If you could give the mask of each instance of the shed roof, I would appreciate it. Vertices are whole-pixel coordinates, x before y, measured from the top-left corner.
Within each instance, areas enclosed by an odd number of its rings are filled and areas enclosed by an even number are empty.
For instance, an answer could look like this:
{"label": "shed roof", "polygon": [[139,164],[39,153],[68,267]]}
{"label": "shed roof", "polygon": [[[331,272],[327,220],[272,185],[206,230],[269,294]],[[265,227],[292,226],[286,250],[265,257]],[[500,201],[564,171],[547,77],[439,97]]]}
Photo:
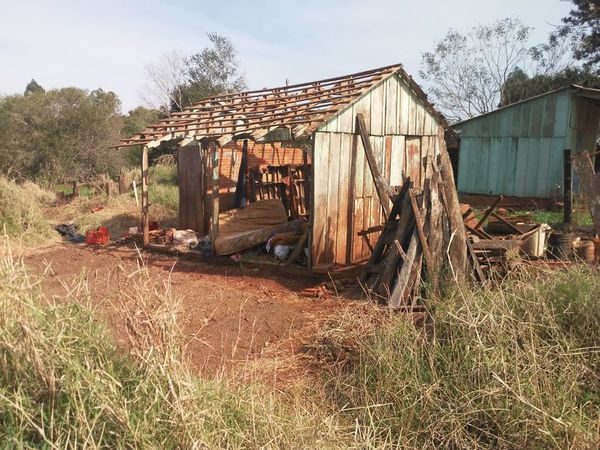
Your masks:
{"label": "shed roof", "polygon": [[395,74],[401,77],[422,101],[427,109],[446,126],[446,120],[431,104],[422,90],[403,69],[401,65],[397,64],[376,69],[333,78],[281,87],[214,96],[206,98],[185,108],[180,112],[176,112],[148,127],[132,137],[122,140],[116,147],[139,145],[156,146],[162,141],[197,137],[215,139],[222,145],[237,137],[246,136],[258,141],[271,131],[281,128],[290,130],[292,140],[300,140],[309,136],[320,126],[383,80]]}
{"label": "shed roof", "polygon": [[579,97],[596,99],[600,99],[600,89],[587,87],[571,83],[571,84],[539,94],[527,98],[496,109],[480,115],[463,120],[452,125],[452,128],[458,128],[463,124],[507,110],[517,105],[529,102],[542,97],[565,91],[570,90],[572,94]]}

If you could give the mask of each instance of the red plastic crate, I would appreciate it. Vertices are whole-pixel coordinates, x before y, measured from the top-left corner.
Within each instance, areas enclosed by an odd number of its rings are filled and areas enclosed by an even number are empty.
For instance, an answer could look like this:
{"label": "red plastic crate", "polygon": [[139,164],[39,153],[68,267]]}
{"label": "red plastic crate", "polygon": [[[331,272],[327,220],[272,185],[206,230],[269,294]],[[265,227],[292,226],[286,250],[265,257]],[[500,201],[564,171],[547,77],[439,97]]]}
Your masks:
{"label": "red plastic crate", "polygon": [[86,233],[86,244],[103,244],[107,243],[110,237],[108,230],[106,227],[101,226],[95,230],[88,230]]}

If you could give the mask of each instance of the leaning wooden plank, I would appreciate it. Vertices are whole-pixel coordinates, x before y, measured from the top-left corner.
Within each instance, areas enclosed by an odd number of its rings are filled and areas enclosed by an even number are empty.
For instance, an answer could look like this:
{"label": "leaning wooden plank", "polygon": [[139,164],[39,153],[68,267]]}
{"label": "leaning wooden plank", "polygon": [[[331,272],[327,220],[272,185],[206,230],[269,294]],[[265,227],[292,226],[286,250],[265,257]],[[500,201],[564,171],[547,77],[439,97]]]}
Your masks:
{"label": "leaning wooden plank", "polygon": [[428,246],[427,239],[425,235],[423,218],[421,216],[418,205],[417,205],[415,196],[411,189],[409,191],[409,196],[413,214],[414,216],[417,230],[425,258],[425,261],[428,267],[430,268],[434,266],[433,257]]}
{"label": "leaning wooden plank", "polygon": [[415,230],[411,238],[408,250],[406,253],[406,258],[403,262],[402,267],[399,272],[397,280],[392,290],[388,304],[390,307],[395,308],[404,303],[407,295],[412,287],[410,282],[411,274],[414,272],[413,267],[419,251],[420,244],[417,231]]}
{"label": "leaning wooden plank", "polygon": [[214,243],[219,233],[219,159],[219,153],[217,143],[212,140],[209,144],[210,153],[212,157],[212,206],[211,239],[213,243]]}
{"label": "leaning wooden plank", "polygon": [[575,171],[579,178],[580,182],[580,189],[588,205],[596,233],[600,233],[600,176],[594,173],[594,167],[588,153],[586,151],[573,155],[573,164]]}
{"label": "leaning wooden plank", "polygon": [[477,256],[470,241],[467,239],[466,243],[470,258],[475,272],[475,276],[477,280],[482,284],[485,280],[485,276],[482,269],[481,265]]}
{"label": "leaning wooden plank", "polygon": [[[503,199],[503,195],[499,195],[493,203],[485,212],[474,227],[472,228],[477,229],[478,229],[484,224],[491,214],[492,214]],[[464,217],[463,215],[463,219],[464,221]]]}
{"label": "leaning wooden plank", "polygon": [[389,203],[394,194],[388,183],[384,179],[381,174],[377,165],[370,142],[368,133],[363,114],[359,113],[356,116],[357,130],[359,131],[369,167],[373,178],[378,196],[385,213],[386,217],[390,215],[390,208]]}
{"label": "leaning wooden plank", "polygon": [[447,152],[444,133],[444,128],[440,126],[438,129],[438,142],[440,162],[440,167],[443,183],[442,195],[443,193],[445,207],[448,215],[452,238],[450,243],[448,252],[452,270],[454,277],[457,282],[463,281],[467,272],[467,259],[466,236],[465,228],[460,210],[460,206],[457,193],[453,171],[449,156]]}
{"label": "leaning wooden plank", "polygon": [[523,231],[522,231],[513,224],[498,214],[494,212],[493,211],[492,216],[504,224],[508,227],[515,233],[519,235],[523,235]]}

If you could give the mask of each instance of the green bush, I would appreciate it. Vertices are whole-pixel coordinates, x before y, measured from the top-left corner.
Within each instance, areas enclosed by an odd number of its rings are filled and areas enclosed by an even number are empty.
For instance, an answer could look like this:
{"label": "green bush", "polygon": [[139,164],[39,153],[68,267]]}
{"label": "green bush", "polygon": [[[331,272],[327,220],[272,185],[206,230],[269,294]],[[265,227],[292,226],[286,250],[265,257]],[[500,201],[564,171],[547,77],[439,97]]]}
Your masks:
{"label": "green bush", "polygon": [[403,448],[598,448],[600,437],[597,425],[600,418],[600,303],[596,300],[600,289],[600,278],[594,269],[575,268],[565,272],[534,279],[530,276],[511,282],[499,290],[462,291],[441,300],[428,303],[432,314],[431,323],[416,326],[401,316],[383,319],[380,312],[370,315],[343,315],[324,327],[312,347],[313,354],[333,367],[326,381],[330,397],[358,425],[360,434],[367,436],[375,446],[399,446]]}

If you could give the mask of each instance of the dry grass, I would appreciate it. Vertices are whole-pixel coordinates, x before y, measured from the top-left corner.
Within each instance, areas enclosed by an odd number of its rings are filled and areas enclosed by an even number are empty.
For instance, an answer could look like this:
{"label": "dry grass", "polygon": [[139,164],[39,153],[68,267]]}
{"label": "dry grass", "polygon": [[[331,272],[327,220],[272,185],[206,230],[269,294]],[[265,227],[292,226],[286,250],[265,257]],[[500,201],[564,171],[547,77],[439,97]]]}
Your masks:
{"label": "dry grass", "polygon": [[53,194],[30,182],[21,185],[0,176],[0,232],[19,240],[27,246],[43,244],[55,235],[45,218],[42,209],[44,205],[53,201]]}
{"label": "dry grass", "polygon": [[501,290],[459,291],[438,301],[429,301],[433,322],[427,327],[417,326],[400,316],[392,316],[375,309],[357,315],[355,311],[344,314],[325,326],[312,345],[311,352],[328,371],[326,387],[332,401],[345,411],[345,417],[356,421],[360,439],[376,447],[429,448],[597,448],[600,443],[600,303],[596,300],[600,287],[600,278],[596,270],[580,267],[559,274],[551,273],[535,279],[526,275],[505,285]]}
{"label": "dry grass", "polygon": [[327,414],[314,402],[295,395],[285,395],[270,391],[256,384],[239,385],[223,380],[205,380],[197,378],[182,361],[182,338],[177,319],[178,305],[167,286],[156,285],[143,267],[133,274],[123,274],[122,295],[119,304],[115,306],[126,326],[129,339],[129,351],[125,354],[114,345],[110,335],[97,321],[86,296],[86,281],[70,289],[70,299],[51,301],[43,295],[39,281],[29,276],[22,263],[5,246],[0,255],[0,440],[10,448],[257,448],[346,448],[353,445],[352,436],[340,426],[334,415]]}

